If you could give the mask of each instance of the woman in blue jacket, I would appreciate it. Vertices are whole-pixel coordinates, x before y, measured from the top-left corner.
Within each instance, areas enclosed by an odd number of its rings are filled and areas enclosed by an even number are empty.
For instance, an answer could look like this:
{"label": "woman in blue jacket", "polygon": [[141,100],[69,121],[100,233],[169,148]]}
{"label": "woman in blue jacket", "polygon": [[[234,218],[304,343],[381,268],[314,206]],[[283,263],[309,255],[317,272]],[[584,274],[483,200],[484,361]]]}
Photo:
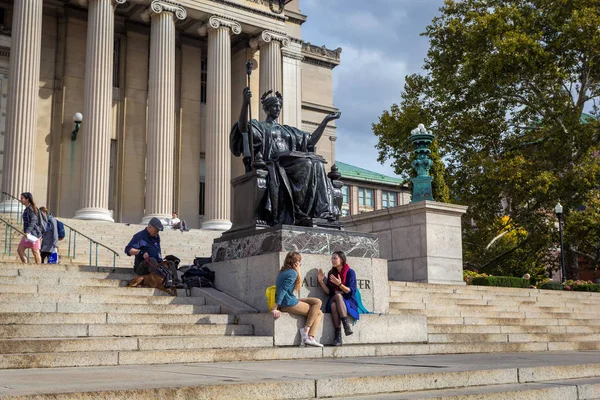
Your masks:
{"label": "woman in blue jacket", "polygon": [[[42,231],[39,220],[40,216],[39,211],[35,204],[32,194],[28,192],[21,193],[20,201],[25,207],[23,214],[23,227],[24,235],[18,246],[17,252],[20,259],[23,263],[27,263],[26,249],[31,249],[36,264],[41,264],[41,255],[40,255]],[[35,241],[32,239],[38,239]]]}
{"label": "woman in blue jacket", "polygon": [[272,311],[274,319],[280,318],[280,311],[286,312],[307,317],[305,327],[300,330],[302,345],[308,345],[316,347],[324,347],[314,338],[323,316],[321,309],[322,304],[321,300],[316,298],[297,298],[294,292],[299,292],[301,285],[300,267],[301,263],[301,255],[297,252],[289,252],[286,256],[284,264],[281,268],[276,281],[276,293],[275,302]]}
{"label": "woman in blue jacket", "polygon": [[351,335],[353,332],[347,318],[348,314],[355,320],[359,320],[358,304],[355,297],[356,291],[356,272],[349,267],[345,253],[341,251],[336,251],[331,256],[332,268],[327,275],[327,283],[324,282],[325,276],[320,268],[318,272],[318,282],[322,289],[330,296],[325,310],[331,314],[335,330],[334,346],[342,346],[341,325],[343,324],[345,336]]}

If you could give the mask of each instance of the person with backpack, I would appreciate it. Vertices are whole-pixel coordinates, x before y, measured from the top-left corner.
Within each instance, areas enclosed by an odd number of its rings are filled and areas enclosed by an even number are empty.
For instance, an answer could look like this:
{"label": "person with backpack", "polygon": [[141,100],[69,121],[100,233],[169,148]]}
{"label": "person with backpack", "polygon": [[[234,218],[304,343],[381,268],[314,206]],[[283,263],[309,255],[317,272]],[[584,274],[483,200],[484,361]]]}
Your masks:
{"label": "person with backpack", "polygon": [[41,262],[44,263],[46,258],[49,258],[48,263],[54,263],[51,260],[51,255],[58,252],[58,243],[59,237],[58,230],[57,221],[52,214],[48,211],[46,207],[40,207],[39,211],[47,216],[48,222],[47,228],[45,233],[42,238],[41,253]]}
{"label": "person with backpack", "polygon": [[40,253],[41,245],[41,238],[45,232],[46,227],[43,220],[45,216],[40,213],[34,202],[32,194],[28,192],[23,192],[20,197],[20,202],[25,206],[25,210],[23,212],[23,227],[24,235],[18,246],[17,252],[20,259],[23,263],[27,263],[27,257],[25,253],[26,249],[30,249],[33,254],[36,264],[41,263],[41,257]]}

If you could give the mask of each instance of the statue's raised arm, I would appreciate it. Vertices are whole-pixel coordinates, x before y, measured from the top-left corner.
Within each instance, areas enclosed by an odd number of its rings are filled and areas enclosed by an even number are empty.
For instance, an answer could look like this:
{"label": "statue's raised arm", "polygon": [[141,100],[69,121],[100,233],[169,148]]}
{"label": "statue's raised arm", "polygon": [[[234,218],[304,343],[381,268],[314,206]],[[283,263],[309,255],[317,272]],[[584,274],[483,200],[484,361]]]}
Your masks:
{"label": "statue's raised arm", "polygon": [[336,112],[326,115],[321,123],[317,128],[310,136],[309,142],[309,146],[316,146],[322,135],[328,123],[331,121],[339,119],[341,116],[341,112]]}

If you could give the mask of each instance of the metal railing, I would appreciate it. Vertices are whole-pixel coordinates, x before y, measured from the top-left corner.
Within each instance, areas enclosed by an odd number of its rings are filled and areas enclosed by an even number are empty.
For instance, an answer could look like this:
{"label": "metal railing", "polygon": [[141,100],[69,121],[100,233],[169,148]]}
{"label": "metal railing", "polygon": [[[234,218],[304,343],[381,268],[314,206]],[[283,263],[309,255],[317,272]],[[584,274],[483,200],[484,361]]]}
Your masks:
{"label": "metal railing", "polygon": [[[75,260],[77,256],[77,237],[83,237],[89,241],[89,266],[95,266],[99,271],[98,258],[99,248],[103,248],[112,253],[113,261],[112,271],[116,271],[116,259],[119,255],[117,252],[105,245],[77,230],[71,226],[61,221],[66,229],[68,229],[68,233],[65,234],[65,239],[68,235],[68,244],[67,257]],[[17,225],[22,227],[23,224],[21,216],[25,208],[21,203],[19,199],[8,193],[2,191],[2,200],[0,203],[0,213],[8,214],[10,221],[17,221]],[[11,223],[1,218],[0,218],[7,226],[6,231],[10,225],[14,230],[22,234],[24,233]],[[95,264],[92,264],[93,258],[95,252]],[[9,240],[12,246],[12,236]],[[6,240],[5,242],[5,253],[6,251]]]}
{"label": "metal railing", "polygon": [[[0,222],[5,225],[4,234],[4,249],[3,253],[8,255],[9,257],[12,256],[13,231],[17,233],[21,236],[23,236],[26,234],[24,232],[16,227],[8,221],[0,217]],[[30,249],[27,249],[27,261],[29,264],[30,256]],[[15,238],[15,242],[19,242],[19,240]]]}

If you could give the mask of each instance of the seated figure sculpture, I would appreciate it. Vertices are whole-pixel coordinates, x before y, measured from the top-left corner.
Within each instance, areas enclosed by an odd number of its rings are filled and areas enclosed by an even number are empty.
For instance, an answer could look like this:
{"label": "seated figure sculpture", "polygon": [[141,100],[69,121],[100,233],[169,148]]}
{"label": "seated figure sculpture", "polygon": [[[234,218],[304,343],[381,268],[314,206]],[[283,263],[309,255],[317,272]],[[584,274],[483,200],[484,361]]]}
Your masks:
{"label": "seated figure sculpture", "polygon": [[[262,107],[267,116],[266,121],[248,120],[248,110],[252,94],[248,86],[244,91],[244,98],[239,121],[234,124],[230,136],[230,145],[232,153],[237,157],[243,155],[247,173],[253,169],[249,158],[255,159],[254,168],[267,170],[267,187],[265,199],[260,204],[265,221],[271,226],[281,224],[313,226],[313,220],[336,221],[339,217],[336,195],[340,190],[332,184],[325,170],[326,160],[315,152],[315,147],[329,122],[340,118],[341,112],[328,114],[312,134],[287,125],[281,125],[277,121],[282,109],[282,97],[280,93],[267,92],[261,98]],[[247,132],[252,132],[252,155],[248,158],[248,151],[244,152],[244,143]]]}

